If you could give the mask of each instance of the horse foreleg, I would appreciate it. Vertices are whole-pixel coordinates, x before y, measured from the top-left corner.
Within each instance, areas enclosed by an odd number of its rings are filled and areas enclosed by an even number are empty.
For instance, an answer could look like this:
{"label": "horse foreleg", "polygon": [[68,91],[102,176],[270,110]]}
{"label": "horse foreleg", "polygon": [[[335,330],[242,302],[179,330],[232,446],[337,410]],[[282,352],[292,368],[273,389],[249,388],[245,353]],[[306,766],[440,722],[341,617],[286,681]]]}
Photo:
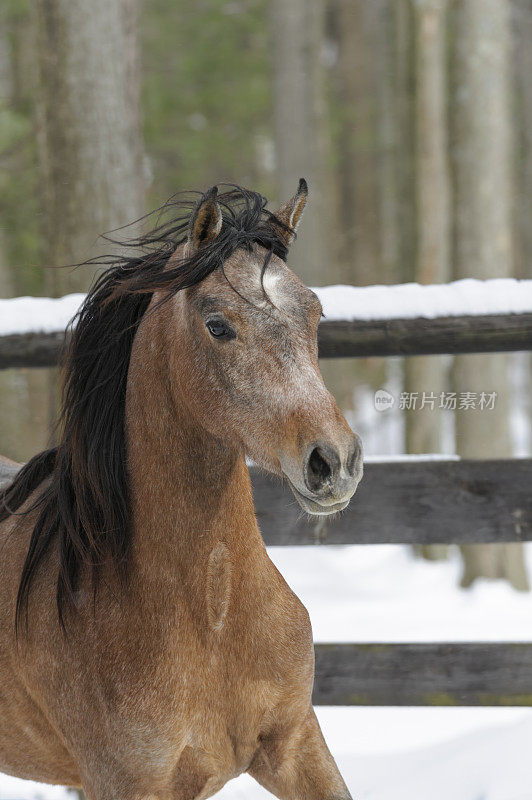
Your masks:
{"label": "horse foreleg", "polygon": [[276,728],[261,740],[261,745],[247,771],[262,785],[281,800],[351,800],[351,795],[326,744],[312,706],[301,721]]}

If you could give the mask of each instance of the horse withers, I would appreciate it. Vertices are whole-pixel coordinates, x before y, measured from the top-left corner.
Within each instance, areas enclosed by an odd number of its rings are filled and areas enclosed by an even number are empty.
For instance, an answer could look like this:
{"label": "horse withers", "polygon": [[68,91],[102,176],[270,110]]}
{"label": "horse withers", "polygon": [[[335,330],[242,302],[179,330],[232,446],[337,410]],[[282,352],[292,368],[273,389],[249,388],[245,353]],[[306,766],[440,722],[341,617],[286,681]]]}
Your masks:
{"label": "horse withers", "polygon": [[288,269],[285,260],[308,195],[304,180],[295,196],[273,215],[260,195],[237,187],[206,192],[196,203],[179,199],[168,206],[171,219],[135,242],[123,256],[110,258],[75,319],[67,357],[59,445],[35,457],[19,471],[4,460],[4,488],[0,493],[0,770],[23,778],[83,788],[89,800],[199,800],[213,794],[230,779],[246,771],[282,800],[346,800],[350,796],[323,738],[311,703],[314,663],[309,615],[268,557],[256,523],[246,457],[287,481],[302,508],[310,514],[332,514],[346,507],[362,474],[361,447],[324,385],[318,368],[317,329],[322,310],[317,297]]}

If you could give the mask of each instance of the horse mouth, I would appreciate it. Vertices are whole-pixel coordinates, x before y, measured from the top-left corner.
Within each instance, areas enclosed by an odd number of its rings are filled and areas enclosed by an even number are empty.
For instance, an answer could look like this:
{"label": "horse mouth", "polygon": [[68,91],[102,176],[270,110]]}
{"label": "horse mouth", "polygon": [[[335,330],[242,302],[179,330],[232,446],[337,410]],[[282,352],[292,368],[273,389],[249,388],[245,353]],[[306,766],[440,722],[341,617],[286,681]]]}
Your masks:
{"label": "horse mouth", "polygon": [[350,502],[351,496],[346,499],[339,502],[326,505],[321,503],[314,499],[309,497],[298,490],[286,475],[284,475],[296,499],[303,510],[311,515],[324,516],[335,514],[345,509]]}

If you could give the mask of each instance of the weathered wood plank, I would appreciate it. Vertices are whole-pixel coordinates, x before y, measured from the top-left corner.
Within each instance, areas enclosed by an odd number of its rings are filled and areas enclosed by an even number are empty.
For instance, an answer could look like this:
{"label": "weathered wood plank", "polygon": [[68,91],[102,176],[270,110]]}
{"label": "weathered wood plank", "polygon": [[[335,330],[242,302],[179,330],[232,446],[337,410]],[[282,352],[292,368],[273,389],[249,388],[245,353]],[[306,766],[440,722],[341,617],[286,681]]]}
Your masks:
{"label": "weathered wood plank", "polygon": [[315,644],[316,668],[313,702],[318,705],[362,705],[423,706],[427,705],[508,706],[532,706],[532,643],[480,643],[353,644]]}
{"label": "weathered wood plank", "polygon": [[320,357],[353,357],[474,353],[532,350],[532,314],[510,314],[458,317],[377,320],[371,321],[323,321],[319,329],[319,347]]}
{"label": "weathered wood plank", "polygon": [[64,332],[55,332],[53,333],[41,333],[15,334],[7,336],[0,336],[0,369],[27,367],[51,367],[57,365],[65,338]]}
{"label": "weathered wood plank", "polygon": [[[511,314],[427,319],[400,319],[365,321],[323,321],[319,328],[319,349],[321,358],[444,354],[532,350],[532,314]],[[10,367],[51,366],[56,365],[64,336],[62,332],[11,335],[0,337],[0,369]]]}
{"label": "weathered wood plank", "polygon": [[404,461],[366,464],[363,479],[348,508],[335,518],[308,516],[302,512],[289,489],[255,469],[251,469],[258,522],[266,545],[274,545],[410,543],[428,544],[532,541],[532,459],[510,459],[486,461]]}

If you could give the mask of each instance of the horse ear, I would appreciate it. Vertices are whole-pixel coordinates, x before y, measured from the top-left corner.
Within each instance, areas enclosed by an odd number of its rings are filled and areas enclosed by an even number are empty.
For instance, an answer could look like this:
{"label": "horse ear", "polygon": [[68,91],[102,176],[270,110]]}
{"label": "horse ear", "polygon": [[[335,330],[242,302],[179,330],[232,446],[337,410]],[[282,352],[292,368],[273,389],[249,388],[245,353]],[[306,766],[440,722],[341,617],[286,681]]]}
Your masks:
{"label": "horse ear", "polygon": [[298,189],[295,195],[274,213],[274,225],[276,220],[282,224],[276,227],[278,234],[287,247],[291,245],[295,237],[295,234],[307,202],[308,192],[308,187],[305,178],[300,178]]}
{"label": "horse ear", "polygon": [[188,241],[192,248],[196,250],[214,240],[220,233],[222,226],[222,214],[220,206],[216,199],[218,191],[215,185],[201,197],[196,206],[191,217],[188,234]]}

